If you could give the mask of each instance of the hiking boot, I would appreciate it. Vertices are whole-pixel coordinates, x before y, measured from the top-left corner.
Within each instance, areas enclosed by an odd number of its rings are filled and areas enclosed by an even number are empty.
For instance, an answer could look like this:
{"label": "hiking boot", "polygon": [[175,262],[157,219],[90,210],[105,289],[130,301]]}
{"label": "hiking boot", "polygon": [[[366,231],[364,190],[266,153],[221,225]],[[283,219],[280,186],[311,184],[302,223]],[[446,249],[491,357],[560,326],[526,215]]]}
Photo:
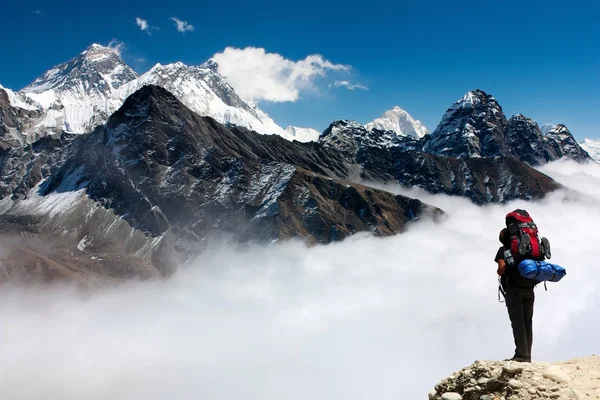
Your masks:
{"label": "hiking boot", "polygon": [[503,360],[506,361],[512,361],[526,363],[531,363],[531,359],[530,358],[514,356],[510,359]]}

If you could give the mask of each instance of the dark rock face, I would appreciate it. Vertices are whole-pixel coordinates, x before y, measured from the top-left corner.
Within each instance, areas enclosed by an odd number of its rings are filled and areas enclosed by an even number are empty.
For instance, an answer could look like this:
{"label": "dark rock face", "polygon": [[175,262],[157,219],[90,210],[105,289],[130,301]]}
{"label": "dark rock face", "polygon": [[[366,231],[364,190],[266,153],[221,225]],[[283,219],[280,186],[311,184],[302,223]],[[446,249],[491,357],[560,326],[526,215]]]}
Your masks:
{"label": "dark rock face", "polygon": [[0,199],[8,197],[12,200],[24,199],[29,193],[30,189],[37,185],[40,181],[49,176],[61,166],[67,155],[66,151],[75,137],[68,134],[63,134],[59,136],[42,138],[30,145],[7,147],[0,150]]}
{"label": "dark rock face", "polygon": [[554,157],[553,159],[558,159],[563,157],[567,157],[579,162],[586,162],[594,160],[590,156],[580,145],[575,139],[565,125],[560,124],[547,132],[544,139],[547,146]]}
{"label": "dark rock face", "polygon": [[537,124],[530,119],[520,114],[517,114],[509,119],[506,129],[506,140],[511,146],[511,155],[531,165],[540,165],[557,158],[547,147],[544,138]]}
{"label": "dark rock face", "polygon": [[19,108],[11,105],[7,92],[0,87],[0,149],[6,149],[11,147],[20,146],[24,141],[21,132],[32,126],[44,116],[41,110]]}
{"label": "dark rock face", "polygon": [[479,90],[468,93],[460,100],[447,110],[437,128],[423,142],[422,150],[428,153],[459,158],[472,157],[490,157],[510,154],[510,149],[504,138],[504,131],[508,122],[495,98]]}

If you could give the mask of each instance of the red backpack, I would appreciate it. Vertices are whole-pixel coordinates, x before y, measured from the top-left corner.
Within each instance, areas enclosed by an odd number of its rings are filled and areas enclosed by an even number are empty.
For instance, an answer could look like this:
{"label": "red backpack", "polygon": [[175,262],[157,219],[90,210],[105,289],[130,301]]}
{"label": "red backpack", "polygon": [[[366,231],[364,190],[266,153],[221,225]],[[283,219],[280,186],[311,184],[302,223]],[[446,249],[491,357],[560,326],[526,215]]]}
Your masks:
{"label": "red backpack", "polygon": [[540,260],[551,257],[549,241],[545,237],[540,239],[537,226],[527,211],[518,209],[511,212],[506,215],[506,224],[508,231],[510,242],[510,251],[518,262],[525,259]]}

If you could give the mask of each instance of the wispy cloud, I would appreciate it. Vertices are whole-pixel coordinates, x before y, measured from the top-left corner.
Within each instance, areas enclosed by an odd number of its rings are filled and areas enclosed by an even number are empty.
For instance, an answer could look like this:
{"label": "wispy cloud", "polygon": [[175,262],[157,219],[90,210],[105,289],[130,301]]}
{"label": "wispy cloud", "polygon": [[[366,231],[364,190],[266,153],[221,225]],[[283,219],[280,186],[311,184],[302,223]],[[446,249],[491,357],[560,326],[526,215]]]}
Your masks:
{"label": "wispy cloud", "polygon": [[181,20],[175,17],[171,17],[170,20],[174,22],[176,26],[177,31],[181,33],[189,32],[193,32],[196,28],[191,24],[190,24],[186,21]]}
{"label": "wispy cloud", "polygon": [[136,24],[140,29],[140,30],[145,32],[149,35],[152,35],[151,31],[156,30],[158,30],[158,27],[151,26],[148,22],[148,21],[142,18],[138,17],[136,17]]}
{"label": "wispy cloud", "polygon": [[263,100],[275,102],[294,102],[298,99],[301,92],[316,88],[316,79],[324,76],[331,71],[348,71],[352,67],[345,65],[332,63],[319,54],[308,55],[305,59],[296,61],[290,60],[276,53],[269,53],[263,48],[248,47],[243,49],[228,47],[224,51],[213,56],[213,60],[217,62],[219,71],[240,96],[247,101],[258,101]]}
{"label": "wispy cloud", "polygon": [[38,15],[42,14],[42,11],[40,10],[34,10],[32,13],[36,15]]}
{"label": "wispy cloud", "polygon": [[122,42],[115,39],[112,39],[108,44],[107,48],[108,47],[116,54],[120,57],[125,46],[126,45]]}
{"label": "wispy cloud", "polygon": [[149,34],[149,26],[147,22],[147,20],[137,17],[136,18],[136,23],[141,30],[144,31],[148,31]]}
{"label": "wispy cloud", "polygon": [[360,90],[369,90],[369,88],[359,83],[353,83],[349,81],[345,80],[341,80],[343,81],[335,81],[334,84],[335,87],[344,87],[352,91],[357,89]]}

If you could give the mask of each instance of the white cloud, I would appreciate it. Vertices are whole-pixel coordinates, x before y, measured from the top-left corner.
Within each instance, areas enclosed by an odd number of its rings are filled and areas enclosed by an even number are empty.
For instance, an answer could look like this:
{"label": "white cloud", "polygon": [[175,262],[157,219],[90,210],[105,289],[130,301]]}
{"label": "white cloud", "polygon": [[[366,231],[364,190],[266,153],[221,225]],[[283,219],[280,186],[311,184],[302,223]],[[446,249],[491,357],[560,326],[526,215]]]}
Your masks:
{"label": "white cloud", "polygon": [[113,39],[108,43],[107,47],[108,47],[116,54],[120,57],[124,48],[125,48],[125,44],[122,42],[115,39]]}
{"label": "white cloud", "polygon": [[341,80],[343,81],[335,81],[334,84],[337,87],[346,87],[347,89],[352,91],[356,89],[364,90],[368,90],[368,87],[365,86],[359,83],[353,83],[349,81],[345,80]]}
{"label": "white cloud", "polygon": [[223,52],[215,54],[213,58],[218,64],[219,71],[242,98],[249,101],[257,101],[264,100],[276,102],[296,101],[299,97],[301,91],[314,89],[315,80],[326,75],[327,71],[347,71],[351,68],[347,65],[335,64],[325,59],[320,55],[316,54],[307,56],[304,60],[294,61],[287,59],[276,53],[267,53],[264,48],[247,47],[243,49],[228,47]]}
{"label": "white cloud", "polygon": [[60,284],[44,289],[5,286],[0,291],[0,321],[4,321],[0,343],[0,392],[7,398],[55,398],[67,400],[89,398],[138,399],[191,398],[264,400],[343,399],[423,399],[436,382],[477,359],[503,359],[512,355],[513,343],[505,306],[497,302],[494,256],[498,246],[497,235],[507,212],[520,206],[530,211],[542,233],[552,241],[554,261],[566,267],[569,274],[559,283],[548,283],[548,292],[538,287],[535,307],[533,356],[537,361],[554,361],[597,353],[597,335],[600,330],[600,279],[597,246],[600,236],[600,166],[555,162],[542,170],[585,194],[581,197],[560,191],[539,202],[516,201],[508,204],[479,207],[464,198],[429,195],[417,190],[399,189],[422,197],[449,212],[449,219],[439,224],[421,220],[405,233],[388,239],[357,235],[341,243],[307,248],[298,242],[240,248],[214,244],[199,260],[184,267],[172,278],[161,282],[134,282],[85,294]]}
{"label": "white cloud", "polygon": [[188,32],[186,31],[193,32],[195,29],[195,27],[187,22],[179,19],[175,17],[171,17],[170,20],[171,20],[175,23],[177,31],[183,33]]}
{"label": "white cloud", "polygon": [[138,26],[142,31],[147,31],[149,28],[149,24],[148,26],[147,20],[141,19],[143,18],[136,17],[136,23]]}
{"label": "white cloud", "polygon": [[42,11],[40,10],[36,10],[32,12],[34,13],[32,14],[38,15],[42,14]]}

